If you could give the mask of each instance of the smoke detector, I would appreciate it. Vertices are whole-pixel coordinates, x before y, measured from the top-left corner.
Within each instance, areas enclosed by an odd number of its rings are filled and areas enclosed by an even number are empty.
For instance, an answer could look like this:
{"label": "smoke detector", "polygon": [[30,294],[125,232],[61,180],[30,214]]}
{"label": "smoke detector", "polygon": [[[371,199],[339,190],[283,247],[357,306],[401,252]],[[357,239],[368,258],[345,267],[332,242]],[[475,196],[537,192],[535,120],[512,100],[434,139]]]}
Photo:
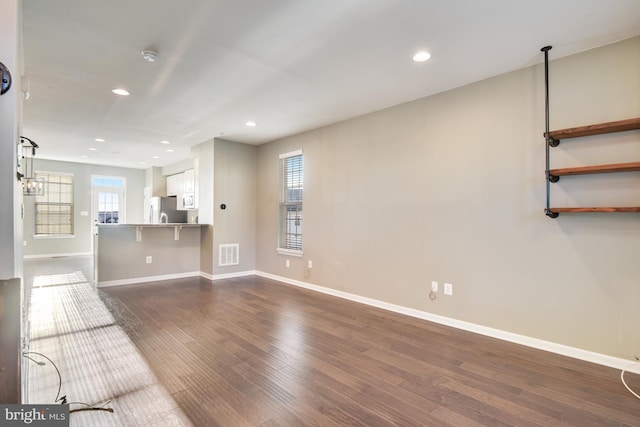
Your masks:
{"label": "smoke detector", "polygon": [[146,50],[141,51],[141,53],[144,59],[148,62],[155,62],[158,60],[159,56],[157,52],[153,50],[149,49],[144,49]]}

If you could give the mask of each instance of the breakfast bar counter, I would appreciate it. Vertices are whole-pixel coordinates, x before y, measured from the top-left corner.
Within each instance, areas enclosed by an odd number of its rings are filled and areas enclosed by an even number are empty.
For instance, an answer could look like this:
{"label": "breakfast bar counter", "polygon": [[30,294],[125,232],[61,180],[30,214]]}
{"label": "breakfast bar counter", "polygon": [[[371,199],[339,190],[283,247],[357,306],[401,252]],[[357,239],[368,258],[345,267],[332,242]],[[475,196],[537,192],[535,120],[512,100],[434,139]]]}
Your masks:
{"label": "breakfast bar counter", "polygon": [[130,284],[196,276],[200,275],[200,256],[201,230],[209,225],[186,223],[165,223],[161,224],[98,224],[94,244],[96,282],[99,287]]}

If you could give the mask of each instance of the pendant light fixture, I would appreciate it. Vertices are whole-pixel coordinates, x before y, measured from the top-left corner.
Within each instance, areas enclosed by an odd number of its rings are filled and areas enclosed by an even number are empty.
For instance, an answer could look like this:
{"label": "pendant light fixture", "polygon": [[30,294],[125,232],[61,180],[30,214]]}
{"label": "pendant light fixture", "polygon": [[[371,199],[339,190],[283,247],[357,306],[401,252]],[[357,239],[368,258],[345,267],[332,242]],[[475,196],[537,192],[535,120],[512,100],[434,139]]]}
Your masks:
{"label": "pendant light fixture", "polygon": [[33,167],[33,162],[38,146],[34,141],[26,137],[21,136],[22,156],[24,160],[25,172],[24,174],[17,173],[22,182],[23,188],[23,196],[39,196],[44,195],[44,178],[35,178],[35,173]]}

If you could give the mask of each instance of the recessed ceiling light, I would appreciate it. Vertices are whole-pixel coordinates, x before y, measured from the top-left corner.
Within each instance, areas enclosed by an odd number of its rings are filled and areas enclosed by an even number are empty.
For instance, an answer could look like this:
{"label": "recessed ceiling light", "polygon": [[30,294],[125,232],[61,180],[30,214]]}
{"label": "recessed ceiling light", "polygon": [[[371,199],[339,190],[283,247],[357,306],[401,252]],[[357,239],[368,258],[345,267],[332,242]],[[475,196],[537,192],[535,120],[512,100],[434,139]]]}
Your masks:
{"label": "recessed ceiling light", "polygon": [[250,127],[254,127],[256,126],[256,122],[252,121],[248,121],[244,124],[246,124],[246,126]]}
{"label": "recessed ceiling light", "polygon": [[97,148],[91,147],[89,147],[88,150],[91,151],[97,151]]}
{"label": "recessed ceiling light", "polygon": [[170,141],[164,140],[159,142],[162,144],[163,144],[167,145],[170,144]]}
{"label": "recessed ceiling light", "polygon": [[99,138],[95,138],[94,141],[99,142],[105,142],[105,139]]}
{"label": "recessed ceiling light", "polygon": [[146,62],[154,62],[158,60],[159,56],[157,52],[153,50],[149,49],[144,49],[146,50],[141,51],[141,53]]}
{"label": "recessed ceiling light", "polygon": [[172,149],[168,149],[165,151],[170,152],[174,152],[174,150]]}
{"label": "recessed ceiling light", "polygon": [[122,96],[127,96],[131,94],[126,90],[121,88],[117,88],[112,90],[113,93]]}
{"label": "recessed ceiling light", "polygon": [[86,155],[82,155],[79,157],[84,158],[88,158],[88,156]]}
{"label": "recessed ceiling light", "polygon": [[419,51],[421,52],[417,52],[413,57],[413,60],[416,62],[424,62],[430,59],[431,58],[431,54],[425,51]]}
{"label": "recessed ceiling light", "polygon": [[159,159],[159,156],[155,155],[151,157],[153,158],[151,159]]}
{"label": "recessed ceiling light", "polygon": [[139,164],[144,165],[147,163],[144,161],[140,161]]}

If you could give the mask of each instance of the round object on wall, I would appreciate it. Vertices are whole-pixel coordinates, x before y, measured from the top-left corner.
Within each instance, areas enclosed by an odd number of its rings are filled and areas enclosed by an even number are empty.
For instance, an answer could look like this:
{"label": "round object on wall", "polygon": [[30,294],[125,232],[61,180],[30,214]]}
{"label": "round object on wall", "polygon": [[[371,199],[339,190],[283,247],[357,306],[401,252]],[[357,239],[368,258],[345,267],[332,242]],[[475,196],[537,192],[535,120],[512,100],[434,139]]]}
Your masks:
{"label": "round object on wall", "polygon": [[5,93],[10,89],[12,80],[11,75],[8,68],[1,62],[0,63],[0,95],[4,94]]}
{"label": "round object on wall", "polygon": [[220,205],[220,207],[223,211],[224,210],[226,209],[226,203],[225,205],[224,203]]}

